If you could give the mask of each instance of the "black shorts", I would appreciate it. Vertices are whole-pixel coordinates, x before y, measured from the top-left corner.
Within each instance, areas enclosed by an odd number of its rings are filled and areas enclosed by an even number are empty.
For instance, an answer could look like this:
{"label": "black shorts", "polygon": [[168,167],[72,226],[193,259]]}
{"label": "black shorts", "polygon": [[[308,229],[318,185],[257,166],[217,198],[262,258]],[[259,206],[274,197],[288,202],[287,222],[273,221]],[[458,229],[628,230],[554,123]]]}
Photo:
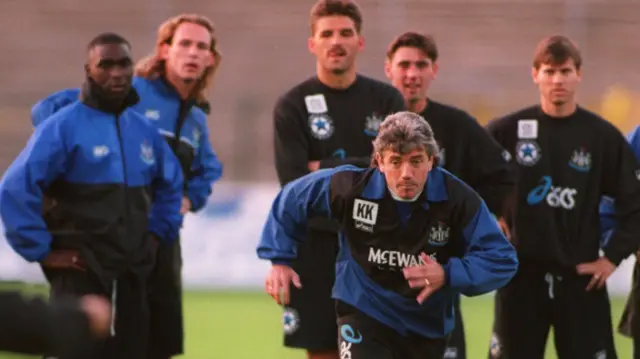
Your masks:
{"label": "black shorts", "polygon": [[181,272],[182,268],[181,246],[179,240],[170,245],[162,244],[158,245],[156,264],[149,280],[149,285],[150,333],[148,354],[147,359],[164,359],[183,354],[184,350],[184,333]]}
{"label": "black shorts", "polygon": [[464,325],[460,308],[460,296],[458,296],[454,302],[455,320],[455,324],[454,328],[449,337],[449,340],[444,354],[443,359],[466,359],[466,343],[465,336]]}
{"label": "black shorts", "polygon": [[489,359],[543,359],[550,326],[553,325],[556,351],[559,359],[588,358],[599,358],[616,359],[617,355],[614,346],[610,303],[606,289],[589,291],[585,290],[591,277],[574,274],[562,275],[547,273],[521,264],[518,272],[509,284],[497,292],[495,299],[495,311],[494,332],[491,339],[489,354]]}
{"label": "black shorts", "polygon": [[76,358],[64,358],[69,359],[137,359],[145,357],[147,348],[149,314],[148,310],[146,286],[147,278],[142,278],[131,273],[124,274],[111,284],[107,286],[89,271],[81,271],[65,269],[46,269],[46,275],[50,285],[50,300],[54,301],[59,298],[72,297],[79,297],[89,294],[99,295],[112,300],[114,315],[111,334],[106,340],[95,340],[91,349],[91,353],[86,353]]}
{"label": "black shorts", "polygon": [[432,339],[416,336],[403,336],[394,330],[345,304],[338,302],[338,321],[339,331],[338,335],[340,355],[341,358],[362,359],[439,359],[443,358],[448,338]]}
{"label": "black shorts", "polygon": [[332,289],[335,279],[335,266],[338,249],[337,234],[326,232],[310,232],[309,238],[298,250],[298,258],[292,267],[299,274],[302,284],[302,289],[291,286],[290,304],[285,308],[283,317],[284,343],[285,347],[305,349],[312,352],[336,351],[337,347],[336,335],[337,331],[335,308],[335,303],[331,296]]}

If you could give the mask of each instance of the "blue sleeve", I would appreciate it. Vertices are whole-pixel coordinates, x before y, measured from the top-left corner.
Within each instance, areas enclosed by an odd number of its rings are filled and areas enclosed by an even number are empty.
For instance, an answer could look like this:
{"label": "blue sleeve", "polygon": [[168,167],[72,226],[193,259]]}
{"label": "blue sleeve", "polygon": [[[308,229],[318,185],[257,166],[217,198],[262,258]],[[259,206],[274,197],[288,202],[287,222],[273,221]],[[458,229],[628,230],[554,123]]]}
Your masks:
{"label": "blue sleeve", "polygon": [[612,232],[612,231],[616,224],[615,217],[615,209],[614,202],[613,198],[607,196],[603,196],[599,207],[601,230],[601,248],[605,247]]}
{"label": "blue sleeve", "polygon": [[152,131],[154,138],[157,167],[157,172],[153,187],[154,196],[149,218],[148,230],[157,236],[164,242],[169,243],[177,240],[182,222],[182,215],[180,215],[183,193],[183,176],[181,167],[179,162],[167,143],[156,131]]}
{"label": "blue sleeve", "polygon": [[[601,248],[605,248],[617,223],[616,216],[615,202],[614,199],[608,196],[603,196],[600,205],[599,210],[601,230]],[[627,135],[627,139],[637,158],[640,159],[640,125]]]}
{"label": "blue sleeve", "polygon": [[33,126],[36,127],[42,123],[62,108],[78,100],[79,93],[79,89],[66,89],[52,94],[36,103],[31,110],[31,118]]}
{"label": "blue sleeve", "polygon": [[196,212],[203,208],[212,192],[212,184],[222,176],[222,164],[218,159],[210,143],[208,130],[206,124],[203,128],[203,133],[200,137],[197,156],[195,157],[191,175],[186,187],[186,195],[191,203],[191,211]]}
{"label": "blue sleeve", "polygon": [[5,236],[13,249],[26,260],[30,262],[43,260],[49,254],[52,237],[48,230],[42,215],[43,205],[43,191],[57,178],[64,173],[67,165],[69,151],[65,146],[61,121],[48,121],[37,127],[25,147],[5,173],[0,184],[0,215],[5,228]]}
{"label": "blue sleeve", "polygon": [[257,254],[260,259],[269,260],[273,263],[289,265],[297,256],[297,245],[306,239],[308,217],[331,217],[330,191],[332,175],[350,166],[343,166],[332,169],[319,170],[299,178],[285,185],[274,200],[261,236],[257,249]]}
{"label": "blue sleeve", "polygon": [[467,296],[472,296],[484,294],[500,288],[506,285],[516,273],[519,264],[516,251],[501,231],[485,203],[481,202],[475,214],[463,230],[463,236],[466,242],[466,254],[461,258],[452,257],[444,267],[446,282],[450,288]]}
{"label": "blue sleeve", "polygon": [[629,142],[634,150],[635,153],[640,156],[640,151],[639,153],[640,147],[640,126],[637,126],[627,137],[628,142]]}

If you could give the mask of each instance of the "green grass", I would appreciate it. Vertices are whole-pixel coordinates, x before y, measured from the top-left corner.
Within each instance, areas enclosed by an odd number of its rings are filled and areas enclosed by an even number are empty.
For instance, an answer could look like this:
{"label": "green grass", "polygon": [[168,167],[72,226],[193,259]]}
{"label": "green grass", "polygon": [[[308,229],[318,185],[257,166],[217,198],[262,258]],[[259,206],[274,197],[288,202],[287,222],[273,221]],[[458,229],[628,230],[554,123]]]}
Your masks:
{"label": "green grass", "polygon": [[[186,354],[179,358],[188,359],[300,359],[305,358],[303,352],[283,348],[281,344],[281,309],[264,294],[257,292],[189,292],[185,294],[186,336]],[[486,357],[493,312],[493,304],[491,296],[473,298],[463,298],[463,307],[467,335],[469,359],[481,359]],[[619,358],[631,358],[631,339],[616,335],[616,345]],[[614,322],[617,323],[624,305],[624,298],[617,298],[612,301]],[[0,359],[26,359],[31,357],[18,356],[0,353]],[[553,344],[549,344],[546,359],[555,359]],[[27,291],[40,291],[40,288],[27,288]]]}

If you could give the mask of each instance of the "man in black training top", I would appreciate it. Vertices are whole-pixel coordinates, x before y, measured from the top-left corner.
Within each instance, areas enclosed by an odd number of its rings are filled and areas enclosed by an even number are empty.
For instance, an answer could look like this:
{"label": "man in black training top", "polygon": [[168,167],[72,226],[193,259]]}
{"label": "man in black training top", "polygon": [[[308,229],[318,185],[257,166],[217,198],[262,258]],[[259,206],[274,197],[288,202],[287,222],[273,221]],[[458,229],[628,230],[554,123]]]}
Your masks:
{"label": "man in black training top", "polygon": [[[363,39],[361,35],[362,15],[357,5],[349,1],[331,0],[320,0],[313,6],[310,16],[311,36],[308,41],[309,49],[317,58],[316,75],[288,90],[277,102],[274,112],[276,168],[281,186],[316,170],[346,164],[368,167],[372,151],[372,143],[382,119],[387,115],[404,109],[404,102],[400,93],[391,86],[356,73],[355,58],[363,47]],[[335,359],[339,357],[337,348],[335,312],[331,291],[335,277],[335,262],[338,249],[337,238],[337,223],[325,218],[313,218],[309,223],[309,240],[300,249],[300,255],[294,266],[304,279],[305,287],[301,289],[293,288],[291,303],[285,310],[284,317],[285,346],[306,349],[310,359]]]}
{"label": "man in black training top", "polygon": [[[622,260],[636,251],[640,243],[640,168],[633,152],[625,138],[611,123],[576,105],[575,93],[581,78],[582,57],[576,45],[565,36],[552,36],[541,41],[534,53],[532,77],[540,92],[540,104],[525,108],[489,124],[489,131],[501,145],[511,151],[520,166],[520,177],[515,221],[510,223],[512,238],[518,252],[521,265],[514,279],[497,293],[494,330],[490,346],[490,359],[543,359],[550,325],[554,327],[555,345],[559,359],[588,358],[617,359],[613,338],[609,298],[606,289],[606,281]],[[618,223],[604,249],[604,256],[599,256],[600,238],[599,202],[603,195],[615,198]]]}
{"label": "man in black training top", "polygon": [[[517,177],[517,168],[508,151],[502,148],[476,120],[465,112],[457,108],[436,102],[427,97],[428,90],[438,71],[438,51],[434,38],[415,32],[406,32],[397,37],[389,46],[385,66],[385,73],[393,85],[403,94],[408,109],[423,116],[433,129],[440,148],[440,165],[475,189],[485,201],[489,209],[498,219],[501,227],[508,237],[508,229],[506,225],[508,199],[514,199]],[[445,352],[444,359],[466,359],[466,347],[463,322],[459,307],[459,296],[455,303],[456,324],[450,338],[450,342]]]}

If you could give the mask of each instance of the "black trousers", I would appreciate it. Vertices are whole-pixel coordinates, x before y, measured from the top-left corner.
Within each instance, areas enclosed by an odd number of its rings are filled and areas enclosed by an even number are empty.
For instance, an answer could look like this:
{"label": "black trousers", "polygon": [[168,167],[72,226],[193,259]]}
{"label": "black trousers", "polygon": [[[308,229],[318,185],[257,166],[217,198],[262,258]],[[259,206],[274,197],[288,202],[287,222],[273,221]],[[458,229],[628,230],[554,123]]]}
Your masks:
{"label": "black trousers", "polygon": [[50,300],[55,301],[59,299],[71,297],[80,297],[88,294],[101,295],[111,300],[113,317],[111,328],[111,335],[105,340],[95,340],[88,354],[72,358],[58,358],[62,359],[138,359],[146,357],[149,322],[149,314],[147,300],[147,287],[146,283],[148,279],[138,274],[126,273],[106,285],[96,275],[89,271],[81,271],[70,269],[47,269],[46,273],[50,284]]}
{"label": "black trousers", "polygon": [[147,359],[164,359],[183,354],[184,350],[184,330],[182,292],[182,280],[181,276],[182,268],[181,246],[179,239],[172,244],[159,244],[157,249],[156,264],[149,280],[149,292],[148,299],[150,311],[150,332]]}
{"label": "black trousers", "polygon": [[332,289],[335,279],[335,264],[339,246],[336,234],[317,231],[309,231],[309,240],[298,248],[298,257],[293,266],[301,279],[303,286],[300,290],[291,284],[290,289],[290,302],[285,309],[283,321],[284,343],[286,347],[303,349],[313,352],[337,351],[335,302],[331,296]]}
{"label": "black trousers", "polygon": [[509,284],[498,291],[495,298],[495,312],[494,331],[490,346],[489,359],[543,359],[550,326],[553,325],[556,351],[559,359],[603,358],[616,359],[617,355],[614,346],[610,303],[606,289],[589,291],[585,290],[591,277],[574,274],[560,275],[521,266],[518,272]]}

